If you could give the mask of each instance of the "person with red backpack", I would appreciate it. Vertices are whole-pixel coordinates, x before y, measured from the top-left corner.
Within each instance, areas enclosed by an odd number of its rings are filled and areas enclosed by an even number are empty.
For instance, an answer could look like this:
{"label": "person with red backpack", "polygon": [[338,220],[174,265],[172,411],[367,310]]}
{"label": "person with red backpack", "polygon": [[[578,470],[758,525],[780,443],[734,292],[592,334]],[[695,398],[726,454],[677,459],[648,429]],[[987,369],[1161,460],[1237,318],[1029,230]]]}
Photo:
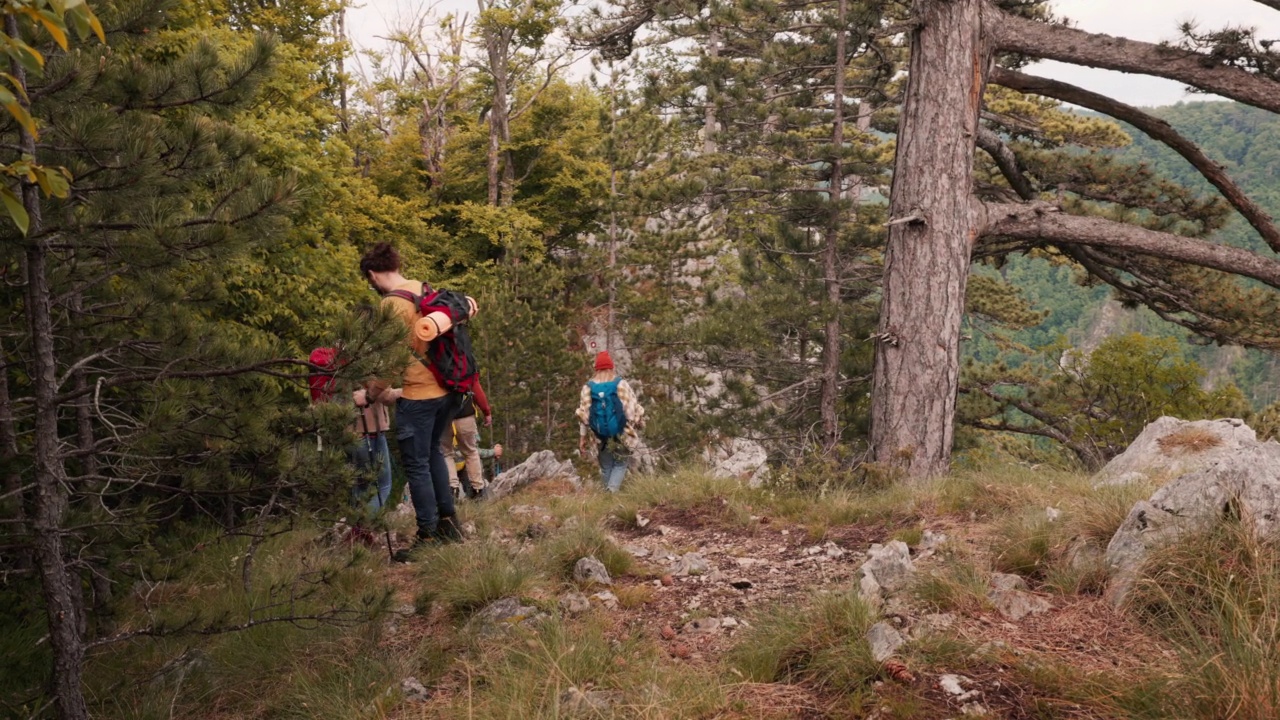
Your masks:
{"label": "person with red backpack", "polygon": [[618,492],[625,476],[631,457],[640,450],[641,443],[638,432],[645,422],[644,410],[630,385],[617,375],[612,356],[606,351],[598,353],[594,365],[594,376],[583,386],[576,415],[580,422],[580,453],[585,455],[588,432],[594,435],[598,443],[597,455],[604,483],[608,492]]}
{"label": "person with red backpack", "polygon": [[[466,392],[476,378],[475,362],[463,324],[476,312],[474,300],[456,293],[432,290],[426,283],[406,278],[401,272],[401,257],[390,243],[381,242],[369,249],[361,258],[360,273],[383,298],[382,303],[402,319],[409,331],[407,342],[414,357],[404,370],[400,397],[396,402],[397,438],[417,522],[416,545],[441,541],[461,541],[462,533],[449,484],[448,461],[440,450],[442,435],[447,432]],[[408,560],[407,553],[401,552],[396,559]]]}
{"label": "person with red backpack", "polygon": [[[352,537],[371,545],[376,542],[363,521],[375,515],[390,502],[393,480],[390,454],[385,435],[391,426],[386,408],[399,398],[401,391],[397,388],[391,388],[384,382],[373,379],[352,393],[352,400],[358,415],[349,428],[357,441],[347,449],[350,461],[361,475],[351,493],[352,504],[357,507],[364,503],[367,517],[353,522]],[[335,374],[340,361],[338,351],[330,346],[313,349],[308,361],[318,369],[307,376],[312,404],[334,400],[336,379]]]}

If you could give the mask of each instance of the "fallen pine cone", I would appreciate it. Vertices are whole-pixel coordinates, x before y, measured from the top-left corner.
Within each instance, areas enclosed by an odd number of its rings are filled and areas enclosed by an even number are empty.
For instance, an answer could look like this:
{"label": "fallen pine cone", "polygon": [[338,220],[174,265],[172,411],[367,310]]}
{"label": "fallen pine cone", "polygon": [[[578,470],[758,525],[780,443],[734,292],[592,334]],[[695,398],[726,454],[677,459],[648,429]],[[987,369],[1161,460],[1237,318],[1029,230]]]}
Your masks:
{"label": "fallen pine cone", "polygon": [[661,636],[667,640],[671,640],[675,638],[677,633],[672,627],[668,625],[663,627],[661,631]]}
{"label": "fallen pine cone", "polygon": [[887,675],[895,681],[900,683],[909,684],[915,682],[915,677],[901,661],[890,659],[884,663],[884,669]]}

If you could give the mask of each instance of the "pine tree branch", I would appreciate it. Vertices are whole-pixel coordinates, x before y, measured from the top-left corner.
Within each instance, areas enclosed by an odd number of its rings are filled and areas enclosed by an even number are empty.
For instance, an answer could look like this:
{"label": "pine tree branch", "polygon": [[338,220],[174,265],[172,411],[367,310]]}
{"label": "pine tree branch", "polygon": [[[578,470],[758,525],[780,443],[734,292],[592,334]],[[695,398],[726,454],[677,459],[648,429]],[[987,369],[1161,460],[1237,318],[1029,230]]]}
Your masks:
{"label": "pine tree branch", "polygon": [[986,214],[979,237],[1002,237],[1035,241],[1052,244],[1076,244],[1125,250],[1141,254],[1213,269],[1259,280],[1273,287],[1280,288],[1280,261],[1242,249],[1139,227],[1098,217],[1070,215],[1047,203],[1008,204],[982,203],[982,210]]}
{"label": "pine tree branch", "polygon": [[1272,249],[1280,251],[1280,232],[1271,216],[1251,199],[1230,177],[1223,166],[1210,158],[1194,143],[1177,132],[1170,124],[1135,107],[1063,82],[1033,76],[997,67],[990,76],[993,82],[1016,91],[1045,96],[1091,109],[1130,124],[1171,148],[1194,166],[1257,231]]}
{"label": "pine tree branch", "polygon": [[[107,389],[138,383],[177,379],[208,379],[220,377],[230,377],[248,374],[258,374],[292,380],[301,380],[303,376],[296,373],[291,373],[276,369],[286,367],[304,367],[313,370],[315,366],[306,361],[289,358],[277,358],[249,365],[229,368],[219,367],[202,370],[174,371],[159,369],[149,372],[132,374],[104,379],[100,384],[100,388]],[[65,404],[98,391],[93,386],[88,389],[63,393],[56,398],[59,403]]]}
{"label": "pine tree branch", "polygon": [[1024,200],[1032,200],[1036,198],[1037,192],[1022,170],[1014,153],[995,132],[984,126],[980,126],[977,139],[977,146],[990,155],[1005,178],[1017,194]]}
{"label": "pine tree branch", "polygon": [[984,14],[984,26],[997,49],[1042,59],[1055,60],[1071,64],[1167,78],[1273,112],[1280,112],[1280,83],[1242,69],[1225,66],[1211,56],[1183,49],[1094,33],[1015,16],[988,5]]}

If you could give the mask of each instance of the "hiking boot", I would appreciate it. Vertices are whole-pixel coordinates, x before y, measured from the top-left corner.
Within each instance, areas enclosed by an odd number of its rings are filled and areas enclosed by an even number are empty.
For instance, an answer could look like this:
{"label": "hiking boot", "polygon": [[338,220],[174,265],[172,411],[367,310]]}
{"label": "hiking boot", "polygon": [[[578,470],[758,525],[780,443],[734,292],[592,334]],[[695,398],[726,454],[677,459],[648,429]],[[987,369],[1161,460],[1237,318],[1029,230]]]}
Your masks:
{"label": "hiking boot", "polygon": [[439,544],[441,540],[438,530],[427,532],[419,529],[411,546],[395,551],[392,555],[392,561],[400,563],[406,563],[411,561],[413,554],[425,547]]}
{"label": "hiking boot", "polygon": [[441,539],[447,542],[463,542],[464,538],[464,534],[460,525],[457,520],[456,515],[440,516],[438,531]]}

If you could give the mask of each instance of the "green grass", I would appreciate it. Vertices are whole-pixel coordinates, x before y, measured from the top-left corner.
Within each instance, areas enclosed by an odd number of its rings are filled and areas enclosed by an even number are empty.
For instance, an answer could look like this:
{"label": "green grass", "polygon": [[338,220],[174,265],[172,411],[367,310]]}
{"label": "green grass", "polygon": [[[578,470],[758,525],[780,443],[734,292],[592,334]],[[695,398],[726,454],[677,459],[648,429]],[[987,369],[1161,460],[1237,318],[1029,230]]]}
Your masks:
{"label": "green grass", "polygon": [[945,559],[934,570],[920,574],[910,588],[912,597],[926,609],[936,612],[952,612],[977,613],[991,606],[986,598],[989,587],[989,573],[969,559],[952,556]]}
{"label": "green grass", "polygon": [[618,577],[630,573],[634,567],[634,558],[610,539],[599,526],[583,524],[576,528],[560,531],[540,544],[537,551],[552,576],[565,580],[571,580],[575,564],[582,557],[594,557],[604,565],[611,577]]}
{"label": "green grass", "polygon": [[858,699],[881,670],[871,655],[864,635],[875,621],[874,614],[853,591],[819,593],[805,606],[797,607],[792,602],[772,607],[757,615],[752,627],[733,648],[728,659],[729,667],[743,679],[755,682],[803,682]]}
{"label": "green grass", "polygon": [[[878,619],[847,586],[758,609],[719,663],[692,663],[669,656],[675,641],[660,641],[648,626],[620,623],[616,613],[592,612],[495,635],[476,632],[466,623],[471,613],[502,597],[514,596],[547,609],[570,585],[573,567],[581,556],[596,556],[616,578],[646,571],[610,537],[658,507],[698,510],[744,534],[798,525],[814,543],[853,523],[914,545],[933,518],[972,518],[994,527],[992,546],[968,550],[961,540],[947,544],[925,565],[909,592],[920,612],[986,613],[989,569],[1022,573],[1061,593],[1095,592],[1102,586],[1098,568],[1071,569],[1063,552],[1072,540],[1104,546],[1135,500],[1150,493],[1148,486],[1092,489],[1084,476],[1022,468],[1001,468],[888,486],[850,480],[804,491],[780,485],[753,489],[694,470],[630,480],[617,496],[595,491],[560,495],[535,489],[492,503],[465,506],[481,532],[465,544],[427,548],[413,565],[420,610],[437,603],[445,609],[421,637],[404,643],[382,632],[387,563],[382,552],[313,543],[315,533],[294,532],[271,539],[259,550],[251,594],[240,586],[244,541],[191,536],[153,553],[152,577],[171,577],[154,590],[152,615],[136,596],[120,603],[121,623],[209,624],[243,616],[249,608],[296,595],[312,610],[347,605],[372,621],[346,626],[276,624],[224,635],[147,640],[94,653],[87,685],[95,717],[144,719],[207,715],[222,718],[373,718],[400,713],[398,683],[407,674],[449,690],[420,710],[423,717],[568,718],[560,697],[569,686],[613,692],[611,708],[587,717],[627,718],[752,717],[761,710],[726,688],[744,682],[798,684],[850,718],[887,706],[886,717],[914,717],[937,709],[928,695],[892,682],[877,687],[883,670],[870,656],[864,633]],[[1170,555],[1151,569],[1167,596],[1153,595],[1146,584],[1135,613],[1182,654],[1182,664],[1174,680],[1085,672],[1041,658],[994,651],[982,655],[944,630],[908,643],[900,655],[915,673],[1003,671],[1034,717],[1071,717],[1076,705],[1096,717],[1269,717],[1280,694],[1280,632],[1271,618],[1280,610],[1280,563],[1266,545],[1243,546],[1238,538]],[[624,610],[635,611],[663,597],[661,589],[625,582],[614,589]],[[521,537],[531,518],[508,512],[514,504],[542,506],[552,518],[538,537]],[[190,651],[202,658],[179,683],[175,672],[153,682],[160,670]],[[1063,511],[1057,522],[1045,518],[1046,505]]]}
{"label": "green grass", "polygon": [[520,718],[559,718],[578,717],[560,703],[568,687],[610,692],[613,700],[610,709],[584,717],[670,719],[707,716],[725,703],[723,691],[714,676],[700,669],[672,665],[653,642],[635,635],[620,640],[609,637],[607,621],[595,615],[572,623],[550,620],[531,630],[518,630],[499,638],[482,641],[460,662],[457,671],[464,676],[467,689],[440,713],[444,717],[465,717],[480,720],[516,720]]}
{"label": "green grass", "polygon": [[1174,645],[1180,655],[1184,673],[1172,687],[1171,708],[1177,706],[1184,717],[1256,719],[1280,717],[1280,546],[1253,538],[1253,533],[1240,523],[1227,523],[1202,536],[1189,538],[1153,554],[1127,605],[1150,628]]}
{"label": "green grass", "polygon": [[1000,523],[992,549],[993,556],[992,563],[994,569],[1000,572],[1017,574],[1034,579],[1042,579],[1051,564],[1053,551],[1059,538],[1059,526],[1047,519],[1043,509],[1031,509],[1020,515],[1011,517]]}
{"label": "green grass", "polygon": [[[251,593],[246,593],[241,580],[244,540],[200,541],[188,549],[181,574],[155,586],[146,601],[147,587],[121,600],[121,621],[132,628],[148,625],[175,633],[170,636],[117,643],[90,653],[84,689],[94,717],[137,719],[209,716],[248,718],[286,717],[357,718],[379,698],[402,671],[403,659],[377,652],[376,631],[390,598],[377,576],[386,561],[385,555],[342,546],[330,547],[314,543],[315,533],[294,531],[268,539],[256,552]],[[329,619],[266,623],[243,630],[217,631],[248,621],[251,606],[256,622],[274,617],[328,614]]]}
{"label": "green grass", "polygon": [[486,541],[474,540],[469,542],[432,548],[423,553],[418,564],[423,590],[418,599],[420,606],[425,607],[432,602],[441,602],[455,614],[464,615],[474,612],[499,599],[506,597],[519,597],[528,593],[540,580],[534,564],[526,557],[516,557],[499,545]]}

